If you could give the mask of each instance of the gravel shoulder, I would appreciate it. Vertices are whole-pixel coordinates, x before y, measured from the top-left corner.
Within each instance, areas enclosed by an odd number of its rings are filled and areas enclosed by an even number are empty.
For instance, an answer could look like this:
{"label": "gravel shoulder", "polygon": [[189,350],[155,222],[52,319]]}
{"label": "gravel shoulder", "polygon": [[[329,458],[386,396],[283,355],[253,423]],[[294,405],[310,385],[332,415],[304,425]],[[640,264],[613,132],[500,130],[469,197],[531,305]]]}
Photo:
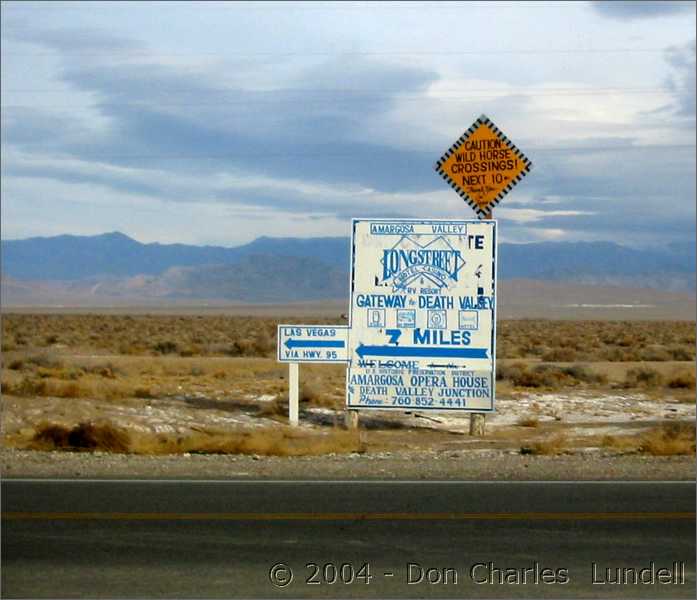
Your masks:
{"label": "gravel shoulder", "polygon": [[0,470],[3,478],[138,479],[333,480],[510,480],[588,481],[595,480],[640,481],[695,480],[695,456],[658,457],[639,455],[612,455],[596,452],[584,452],[570,455],[544,456],[523,455],[510,451],[474,450],[435,452],[428,451],[316,456],[310,457],[278,457],[235,455],[209,455],[147,456],[94,453],[28,451],[3,448],[0,452]]}

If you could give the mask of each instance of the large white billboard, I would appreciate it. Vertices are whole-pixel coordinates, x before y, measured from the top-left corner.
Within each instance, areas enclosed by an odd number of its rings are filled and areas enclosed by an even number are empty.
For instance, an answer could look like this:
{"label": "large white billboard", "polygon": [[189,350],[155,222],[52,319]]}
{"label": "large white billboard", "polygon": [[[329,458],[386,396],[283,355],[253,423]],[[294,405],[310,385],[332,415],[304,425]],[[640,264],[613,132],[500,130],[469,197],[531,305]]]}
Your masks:
{"label": "large white billboard", "polygon": [[489,412],[494,410],[496,293],[496,221],[354,219],[352,233],[351,303],[348,342],[347,407],[358,409],[380,409]]}

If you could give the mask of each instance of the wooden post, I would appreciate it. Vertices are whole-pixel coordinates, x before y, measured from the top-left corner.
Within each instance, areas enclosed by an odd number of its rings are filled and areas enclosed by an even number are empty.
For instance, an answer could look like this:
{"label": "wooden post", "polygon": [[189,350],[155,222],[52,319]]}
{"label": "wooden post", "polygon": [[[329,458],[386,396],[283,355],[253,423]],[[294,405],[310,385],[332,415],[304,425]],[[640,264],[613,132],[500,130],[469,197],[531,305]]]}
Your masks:
{"label": "wooden post", "polygon": [[298,426],[299,420],[299,364],[295,362],[291,362],[289,365],[289,424],[293,427]]}
{"label": "wooden post", "polygon": [[346,429],[353,430],[357,429],[359,420],[358,419],[359,414],[357,410],[349,409],[345,409],[345,425]]}
{"label": "wooden post", "polygon": [[[485,436],[486,430],[486,413],[470,413],[470,421],[469,434],[472,436],[476,436],[481,437]],[[484,220],[489,220],[493,219],[493,207],[484,218]]]}

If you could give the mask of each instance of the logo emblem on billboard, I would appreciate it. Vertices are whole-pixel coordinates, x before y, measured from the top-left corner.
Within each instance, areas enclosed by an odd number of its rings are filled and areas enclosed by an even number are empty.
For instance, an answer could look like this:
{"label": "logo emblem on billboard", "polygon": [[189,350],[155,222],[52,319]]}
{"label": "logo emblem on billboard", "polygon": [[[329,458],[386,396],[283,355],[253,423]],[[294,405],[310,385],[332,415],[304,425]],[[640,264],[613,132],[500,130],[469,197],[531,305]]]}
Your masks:
{"label": "logo emblem on billboard", "polygon": [[395,291],[403,290],[416,281],[432,284],[440,289],[448,287],[451,282],[457,282],[459,273],[465,263],[461,256],[460,250],[455,250],[445,237],[439,236],[423,246],[416,237],[402,236],[398,242],[392,247],[384,250],[381,262],[383,267],[382,274],[382,282],[392,282]]}

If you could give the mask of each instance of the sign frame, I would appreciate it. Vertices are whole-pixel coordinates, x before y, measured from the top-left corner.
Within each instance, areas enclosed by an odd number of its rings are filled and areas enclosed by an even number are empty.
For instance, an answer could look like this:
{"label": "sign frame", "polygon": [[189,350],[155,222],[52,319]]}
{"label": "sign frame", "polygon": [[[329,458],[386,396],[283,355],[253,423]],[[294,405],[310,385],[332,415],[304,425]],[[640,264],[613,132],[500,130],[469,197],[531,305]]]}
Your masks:
{"label": "sign frame", "polygon": [[[362,217],[352,219],[352,238],[351,261],[349,276],[349,295],[350,299],[349,312],[348,354],[346,388],[346,409],[351,410],[388,410],[463,414],[496,413],[496,337],[497,315],[497,271],[498,267],[497,222],[493,219],[482,220],[466,219],[395,219]],[[454,408],[439,406],[370,405],[356,404],[349,404],[350,394],[349,395],[350,376],[353,359],[358,344],[354,343],[356,332],[355,324],[354,299],[356,272],[356,225],[362,222],[393,224],[447,225],[455,223],[482,226],[488,225],[492,227],[492,255],[491,259],[492,277],[492,294],[490,344],[491,353],[490,360],[490,384],[491,398],[490,407]]]}

